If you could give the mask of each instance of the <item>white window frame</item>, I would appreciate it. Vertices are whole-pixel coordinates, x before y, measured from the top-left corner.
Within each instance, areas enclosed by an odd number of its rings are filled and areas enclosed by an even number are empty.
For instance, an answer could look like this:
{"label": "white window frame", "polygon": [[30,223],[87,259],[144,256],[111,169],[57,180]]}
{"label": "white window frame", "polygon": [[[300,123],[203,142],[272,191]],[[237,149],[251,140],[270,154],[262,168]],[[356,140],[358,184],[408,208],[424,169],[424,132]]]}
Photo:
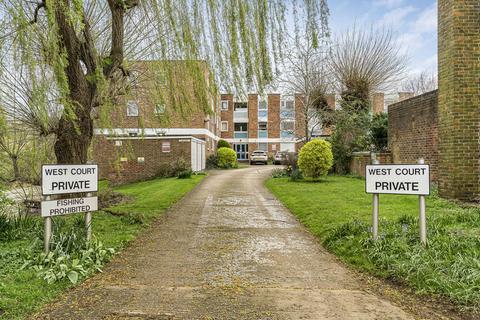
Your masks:
{"label": "white window frame", "polygon": [[[280,130],[283,131],[294,131],[295,129],[295,121],[293,120],[282,120],[280,123]],[[283,124],[285,123],[291,123],[293,127],[292,129],[285,129]]]}
{"label": "white window frame", "polygon": [[[138,117],[139,115],[139,106],[137,102],[138,101],[133,100],[129,100],[128,102],[127,100],[127,116],[130,117]],[[136,112],[132,113],[131,111],[132,111],[131,107],[135,107]]]}
{"label": "white window frame", "polygon": [[162,142],[162,153],[170,153],[171,151],[171,143],[167,141],[166,142]]}
{"label": "white window frame", "polygon": [[[228,121],[221,121],[220,127],[220,131],[223,132],[227,132],[228,130],[228,126],[229,128],[228,123]],[[223,128],[223,125],[226,124],[226,129]]]}
{"label": "white window frame", "polygon": [[[295,109],[295,100],[291,99],[285,99],[281,101],[281,109],[283,110],[294,111]],[[291,109],[287,108],[287,104],[289,103],[292,103],[292,107]]]}
{"label": "white window frame", "polygon": [[156,115],[160,115],[165,113],[165,108],[166,110],[165,104],[161,103],[155,105],[155,113]]}
{"label": "white window frame", "polygon": [[[229,109],[229,101],[227,100],[221,100],[220,103],[220,110],[223,111],[228,111]],[[224,105],[226,105],[226,108],[224,108]]]}

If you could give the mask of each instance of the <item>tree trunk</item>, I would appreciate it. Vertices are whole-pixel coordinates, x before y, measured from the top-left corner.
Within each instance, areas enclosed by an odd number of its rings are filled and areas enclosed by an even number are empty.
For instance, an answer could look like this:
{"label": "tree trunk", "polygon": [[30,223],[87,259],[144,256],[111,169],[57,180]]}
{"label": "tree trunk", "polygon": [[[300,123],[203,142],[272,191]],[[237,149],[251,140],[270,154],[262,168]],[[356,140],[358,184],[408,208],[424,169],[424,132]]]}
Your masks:
{"label": "tree trunk", "polygon": [[86,115],[74,121],[66,119],[62,117],[59,123],[59,128],[54,148],[58,164],[85,164],[88,160],[88,152],[93,136],[93,121],[89,115]]}
{"label": "tree trunk", "polygon": [[67,55],[68,63],[64,69],[69,89],[69,102],[75,117],[68,116],[66,111],[61,118],[56,135],[56,140],[54,148],[58,163],[65,164],[85,164],[88,159],[88,152],[93,136],[93,120],[91,114],[92,110],[101,104],[100,93],[95,80],[99,67],[102,71],[107,82],[114,82],[114,73],[123,64],[124,16],[126,11],[138,5],[139,0],[126,0],[122,1],[108,0],[112,18],[111,50],[109,59],[103,59],[110,62],[100,66],[102,60],[98,55],[96,50],[88,21],[83,17],[84,26],[81,35],[78,35],[75,26],[64,10],[69,7],[68,0],[62,0],[64,4],[55,6],[55,16],[60,37],[59,42]]}
{"label": "tree trunk", "polygon": [[308,116],[306,114],[305,119],[305,143],[308,143],[310,140],[310,136]]}

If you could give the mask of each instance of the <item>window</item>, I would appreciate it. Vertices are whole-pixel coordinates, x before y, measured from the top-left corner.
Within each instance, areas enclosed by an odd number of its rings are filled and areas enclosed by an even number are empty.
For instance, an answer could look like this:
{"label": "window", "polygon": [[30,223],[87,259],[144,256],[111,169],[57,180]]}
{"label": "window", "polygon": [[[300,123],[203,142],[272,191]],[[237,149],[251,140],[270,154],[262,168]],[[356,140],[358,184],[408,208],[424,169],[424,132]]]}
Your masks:
{"label": "window", "polygon": [[162,151],[163,153],[167,153],[171,151],[171,147],[170,142],[162,142]]}
{"label": "window", "polygon": [[267,122],[259,122],[258,125],[258,130],[267,130]]}
{"label": "window", "polygon": [[282,121],[281,124],[281,130],[284,131],[293,131],[295,128],[295,122],[293,121]]}
{"label": "window", "polygon": [[267,110],[268,106],[267,105],[267,101],[263,100],[259,100],[258,106],[258,110]]}
{"label": "window", "polygon": [[234,110],[237,111],[247,111],[248,108],[248,104],[244,102],[238,102],[234,103]]}
{"label": "window", "polygon": [[120,140],[116,140],[115,142],[115,146],[122,146],[122,141]]}
{"label": "window", "polygon": [[145,158],[143,157],[138,157],[137,160],[138,163],[144,163],[145,162]]}
{"label": "window", "polygon": [[272,144],[272,151],[276,151],[277,150],[276,145],[277,144]]}
{"label": "window", "polygon": [[268,143],[260,143],[259,142],[258,147],[259,150],[268,151]]}
{"label": "window", "polygon": [[138,105],[136,101],[128,101],[127,104],[127,116],[136,117],[139,115],[139,109]]}
{"label": "window", "polygon": [[294,110],[294,101],[292,100],[285,100],[283,101],[282,102],[282,107],[286,110]]}
{"label": "window", "polygon": [[155,107],[155,114],[158,115],[165,113],[165,105],[163,104],[157,104]]}
{"label": "window", "polygon": [[228,131],[228,122],[226,121],[222,121],[221,124],[221,131],[224,131],[222,132]]}
{"label": "window", "polygon": [[221,111],[227,111],[228,109],[228,101],[224,100],[222,100],[221,103]]}
{"label": "window", "polygon": [[120,162],[127,162],[128,158],[127,160],[127,157],[120,157]]}
{"label": "window", "polygon": [[240,132],[244,132],[248,131],[247,127],[248,127],[247,123],[235,123],[234,126],[234,131]]}

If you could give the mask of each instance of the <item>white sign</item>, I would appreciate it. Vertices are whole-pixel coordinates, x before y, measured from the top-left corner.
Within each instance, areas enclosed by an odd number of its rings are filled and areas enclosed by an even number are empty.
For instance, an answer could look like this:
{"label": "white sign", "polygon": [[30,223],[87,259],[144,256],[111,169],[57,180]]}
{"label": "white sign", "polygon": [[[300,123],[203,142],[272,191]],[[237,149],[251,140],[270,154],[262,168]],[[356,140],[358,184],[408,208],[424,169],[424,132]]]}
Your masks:
{"label": "white sign", "polygon": [[430,182],[429,165],[366,165],[366,192],[374,194],[397,194],[420,195],[430,195]]}
{"label": "white sign", "polygon": [[41,204],[41,213],[42,217],[48,217],[78,213],[89,212],[98,210],[98,197],[89,197],[87,198],[80,198],[62,199],[47,201],[43,201]]}
{"label": "white sign", "polygon": [[42,194],[45,195],[94,192],[98,191],[98,165],[42,165]]}

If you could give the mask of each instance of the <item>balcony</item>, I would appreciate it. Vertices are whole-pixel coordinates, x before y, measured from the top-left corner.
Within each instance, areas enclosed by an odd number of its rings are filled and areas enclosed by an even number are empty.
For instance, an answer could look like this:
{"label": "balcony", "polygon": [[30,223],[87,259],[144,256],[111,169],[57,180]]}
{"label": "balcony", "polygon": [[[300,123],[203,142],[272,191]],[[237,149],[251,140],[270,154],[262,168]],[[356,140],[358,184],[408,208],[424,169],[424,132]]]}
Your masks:
{"label": "balcony", "polygon": [[259,130],[258,133],[258,138],[268,138],[268,131],[266,130]]}
{"label": "balcony", "polygon": [[247,139],[248,137],[248,132],[246,131],[235,131],[234,134],[234,138],[237,139]]}
{"label": "balcony", "polygon": [[295,111],[291,110],[280,110],[280,115],[281,119],[294,119],[295,117]]}
{"label": "balcony", "polygon": [[244,109],[246,110],[238,110],[234,111],[234,113],[233,118],[234,122],[244,122],[242,123],[248,122],[248,110]]}

